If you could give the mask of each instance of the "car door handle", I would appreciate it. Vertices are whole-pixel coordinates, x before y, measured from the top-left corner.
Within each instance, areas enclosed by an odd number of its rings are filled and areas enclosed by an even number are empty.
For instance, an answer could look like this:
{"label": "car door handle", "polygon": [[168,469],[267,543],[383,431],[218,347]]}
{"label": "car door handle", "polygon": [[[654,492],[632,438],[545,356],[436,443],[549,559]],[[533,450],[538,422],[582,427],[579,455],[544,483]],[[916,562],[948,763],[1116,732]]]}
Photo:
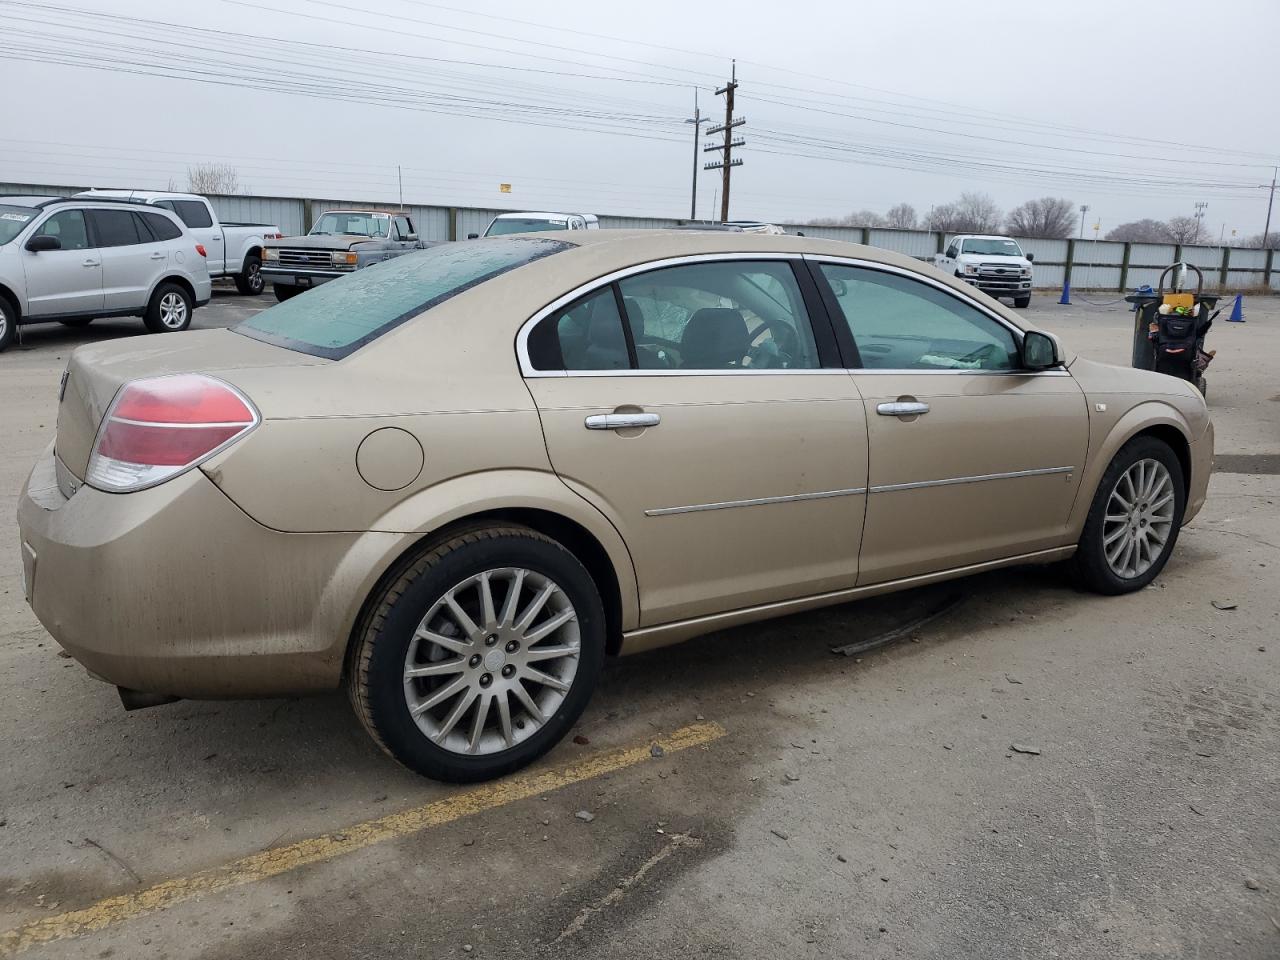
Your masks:
{"label": "car door handle", "polygon": [[150,259],[155,260],[159,260],[166,259],[166,255],[162,253],[158,252],[154,252],[150,255]]}
{"label": "car door handle", "polygon": [[928,413],[930,408],[928,403],[917,401],[894,401],[877,404],[877,414],[884,416],[916,416]]}
{"label": "car door handle", "polygon": [[87,267],[95,267],[100,265],[100,261],[93,259],[87,259],[82,262],[82,266]]}
{"label": "car door handle", "polygon": [[585,427],[590,430],[612,430],[628,428],[644,428],[658,426],[661,421],[660,415],[656,413],[612,413],[601,415],[593,415],[585,417]]}

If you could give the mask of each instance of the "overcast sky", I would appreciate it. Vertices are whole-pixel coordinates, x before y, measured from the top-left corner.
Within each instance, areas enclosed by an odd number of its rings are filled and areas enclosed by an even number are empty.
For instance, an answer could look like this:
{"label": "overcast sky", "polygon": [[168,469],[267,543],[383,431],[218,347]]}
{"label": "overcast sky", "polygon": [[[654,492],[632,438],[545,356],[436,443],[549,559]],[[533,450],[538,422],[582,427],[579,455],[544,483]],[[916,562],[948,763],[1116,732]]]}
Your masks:
{"label": "overcast sky", "polygon": [[[733,173],[732,218],[790,220],[912,203],[922,214],[968,189],[989,193],[1004,208],[1047,193],[1091,205],[1088,226],[1190,213],[1205,200],[1208,232],[1261,233],[1272,164],[1280,160],[1275,58],[1280,29],[1278,0],[1005,2],[885,2],[737,3],[466,0],[365,0],[366,11],[337,0],[48,0],[0,0],[6,42],[0,56],[5,123],[0,132],[0,182],[184,187],[189,162],[231,162],[246,188],[258,194],[395,200],[401,165],[406,202],[687,217],[693,156],[694,89],[705,114],[723,117],[723,99],[713,94],[737,57],[743,165]],[[720,176],[699,173],[699,214],[710,215]]]}

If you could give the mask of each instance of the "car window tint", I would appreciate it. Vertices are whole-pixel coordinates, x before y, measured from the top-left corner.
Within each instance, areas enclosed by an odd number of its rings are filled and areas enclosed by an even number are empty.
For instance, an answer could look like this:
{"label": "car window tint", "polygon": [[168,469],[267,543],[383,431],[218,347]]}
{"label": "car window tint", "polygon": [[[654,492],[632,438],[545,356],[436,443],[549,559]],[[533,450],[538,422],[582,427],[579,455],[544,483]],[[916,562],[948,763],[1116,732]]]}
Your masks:
{"label": "car window tint", "polygon": [[623,279],[619,284],[635,344],[638,366],[642,369],[720,370],[811,369],[820,366],[810,321],[789,261],[722,261],[667,267]]}
{"label": "car window tint", "polygon": [[543,257],[573,248],[570,243],[534,238],[505,238],[493,241],[447,244],[407,254],[360,270],[268,308],[234,329],[240,334],[311,355],[341,359],[399,325],[470,288]]}
{"label": "car window tint", "polygon": [[[212,226],[213,222],[208,208],[203,202],[192,200],[173,200],[172,208],[187,227],[200,228]],[[169,202],[165,202],[164,206],[169,206]]]}
{"label": "car window tint", "polygon": [[149,236],[140,239],[132,211],[123,209],[119,210],[91,210],[89,215],[93,223],[98,247],[109,247],[131,245],[150,240]]}
{"label": "car window tint", "polygon": [[83,212],[79,210],[65,210],[54,214],[37,230],[37,235],[46,235],[55,237],[60,241],[62,250],[81,250],[89,248],[87,233]]}
{"label": "car window tint", "polygon": [[395,228],[401,240],[405,240],[414,231],[410,222],[407,217],[396,217],[394,220]]}
{"label": "car window tint", "polygon": [[821,270],[833,288],[835,298],[854,339],[864,368],[938,370],[943,369],[1006,370],[1018,367],[1018,350],[1014,334],[1006,327],[953,294],[901,275],[861,268],[822,263]]}
{"label": "car window tint", "polygon": [[150,229],[152,234],[159,240],[164,241],[178,239],[182,234],[181,228],[166,217],[152,212],[140,212],[139,214]]}
{"label": "car window tint", "polygon": [[618,310],[614,288],[610,285],[577,300],[543,319],[530,334],[528,344],[530,361],[536,370],[622,370],[631,367],[621,314]]}

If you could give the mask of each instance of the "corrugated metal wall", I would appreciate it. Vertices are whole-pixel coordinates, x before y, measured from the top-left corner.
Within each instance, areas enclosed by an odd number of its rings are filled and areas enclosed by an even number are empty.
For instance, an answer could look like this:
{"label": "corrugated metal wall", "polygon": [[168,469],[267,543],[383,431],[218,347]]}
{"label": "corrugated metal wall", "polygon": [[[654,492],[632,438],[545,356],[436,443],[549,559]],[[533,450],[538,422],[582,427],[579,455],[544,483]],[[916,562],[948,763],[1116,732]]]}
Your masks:
{"label": "corrugated metal wall", "polygon": [[[1075,240],[1071,283],[1077,288],[1118,288],[1123,273],[1126,288],[1157,283],[1161,270],[1175,259],[1175,244],[1129,243],[1129,268],[1123,272],[1125,244],[1109,241]],[[356,206],[398,209],[395,202],[296,198],[234,195],[209,197],[221,220],[275,224],[288,236],[305,232],[308,203],[313,218],[327,209]],[[872,246],[892,250],[924,260],[931,260],[939,246],[938,233],[928,231],[792,224],[784,227],[790,233],[855,243],[866,241]],[[494,216],[511,210],[417,205],[405,205],[405,211],[412,217],[423,240],[465,239],[470,233],[482,234]],[[1060,287],[1064,281],[1070,240],[1018,239],[1025,252],[1035,254],[1035,281],[1038,288]],[[1262,249],[1231,247],[1226,288],[1235,289],[1263,286],[1266,282],[1267,252]],[[1206,286],[1217,288],[1221,281],[1224,246],[1183,246],[1183,258],[1205,270]],[[684,222],[676,219],[598,215],[603,229],[664,229]],[[0,193],[67,196],[84,189],[76,186],[0,183]],[[1271,287],[1280,291],[1280,253],[1274,256]],[[954,234],[944,234],[945,244]]]}

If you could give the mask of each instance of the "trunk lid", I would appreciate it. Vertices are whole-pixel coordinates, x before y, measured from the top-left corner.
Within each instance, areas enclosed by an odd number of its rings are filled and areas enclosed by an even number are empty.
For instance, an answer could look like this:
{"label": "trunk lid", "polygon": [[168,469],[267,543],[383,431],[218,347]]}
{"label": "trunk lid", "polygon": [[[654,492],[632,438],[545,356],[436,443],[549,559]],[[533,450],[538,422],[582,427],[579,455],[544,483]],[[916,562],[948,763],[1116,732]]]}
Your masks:
{"label": "trunk lid", "polygon": [[82,346],[73,352],[64,375],[58,412],[55,452],[65,470],[82,482],[99,426],[120,387],[129,380],[181,373],[206,373],[216,377],[221,373],[249,368],[327,365],[332,361],[288,350],[221,329],[183,333],[179,335],[156,335]]}

